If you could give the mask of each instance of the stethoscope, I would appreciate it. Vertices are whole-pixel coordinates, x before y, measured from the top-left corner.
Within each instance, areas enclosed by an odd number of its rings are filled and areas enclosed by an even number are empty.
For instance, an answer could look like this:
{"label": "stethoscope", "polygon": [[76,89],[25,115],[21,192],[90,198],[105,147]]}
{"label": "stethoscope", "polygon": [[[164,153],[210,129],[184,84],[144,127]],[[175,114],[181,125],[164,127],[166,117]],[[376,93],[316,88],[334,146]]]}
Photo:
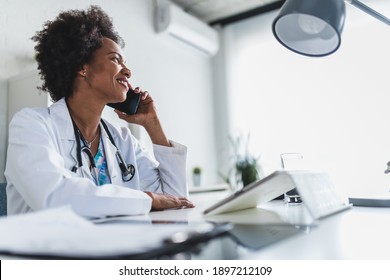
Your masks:
{"label": "stethoscope", "polygon": [[[75,136],[77,144],[77,162],[75,166],[71,170],[76,173],[78,169],[83,166],[82,159],[82,153],[86,154],[90,162],[90,170],[94,172],[96,182],[99,186],[97,170],[93,154],[87,142],[81,133],[79,129],[75,123],[72,118],[72,122],[74,129]],[[118,163],[122,173],[122,179],[125,183],[129,181],[135,176],[135,168],[133,164],[126,164],[122,156],[120,151],[115,142],[105,122],[101,119],[100,121],[112,144],[116,149],[115,157],[116,157]],[[81,141],[84,144],[81,147]]]}

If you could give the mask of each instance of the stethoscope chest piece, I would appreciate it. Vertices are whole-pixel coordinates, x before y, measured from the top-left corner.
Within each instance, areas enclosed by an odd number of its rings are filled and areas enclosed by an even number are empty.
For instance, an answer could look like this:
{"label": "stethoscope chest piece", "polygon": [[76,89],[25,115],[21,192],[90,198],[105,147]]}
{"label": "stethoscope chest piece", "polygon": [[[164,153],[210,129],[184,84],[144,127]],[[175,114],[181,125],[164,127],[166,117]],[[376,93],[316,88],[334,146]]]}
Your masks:
{"label": "stethoscope chest piece", "polygon": [[128,164],[126,170],[124,171],[122,171],[122,180],[126,182],[130,181],[134,176],[135,174],[135,168],[133,164]]}

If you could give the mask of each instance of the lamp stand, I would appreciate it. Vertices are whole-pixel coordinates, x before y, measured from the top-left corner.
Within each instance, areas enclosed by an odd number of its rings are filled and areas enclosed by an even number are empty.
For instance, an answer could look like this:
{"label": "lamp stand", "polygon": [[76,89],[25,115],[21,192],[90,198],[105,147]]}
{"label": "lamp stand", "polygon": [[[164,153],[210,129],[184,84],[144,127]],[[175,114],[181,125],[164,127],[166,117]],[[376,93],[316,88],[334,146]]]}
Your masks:
{"label": "lamp stand", "polygon": [[344,1],[355,7],[368,14],[379,20],[388,25],[390,25],[390,19],[384,16],[366,5],[359,1],[355,0],[346,0]]}

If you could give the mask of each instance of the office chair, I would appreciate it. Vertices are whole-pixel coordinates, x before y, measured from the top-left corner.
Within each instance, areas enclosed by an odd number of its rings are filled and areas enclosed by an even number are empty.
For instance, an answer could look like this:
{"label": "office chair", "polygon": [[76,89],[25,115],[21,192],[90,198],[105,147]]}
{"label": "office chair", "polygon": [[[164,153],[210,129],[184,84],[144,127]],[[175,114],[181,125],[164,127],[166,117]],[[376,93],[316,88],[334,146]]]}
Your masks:
{"label": "office chair", "polygon": [[6,216],[7,214],[7,202],[6,189],[7,183],[3,182],[5,183],[0,183],[0,216]]}

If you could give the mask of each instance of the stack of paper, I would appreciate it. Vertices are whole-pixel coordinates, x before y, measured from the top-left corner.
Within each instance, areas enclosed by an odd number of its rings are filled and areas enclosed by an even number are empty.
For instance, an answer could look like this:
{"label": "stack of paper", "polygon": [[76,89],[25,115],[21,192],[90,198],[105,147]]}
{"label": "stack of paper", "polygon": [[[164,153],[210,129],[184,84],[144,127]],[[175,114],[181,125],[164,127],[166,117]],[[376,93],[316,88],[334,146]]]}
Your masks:
{"label": "stack of paper", "polygon": [[[131,258],[154,250],[159,252],[167,246],[163,246],[165,241],[178,232],[190,232],[195,230],[194,226],[175,224],[162,225],[142,224],[138,223],[132,224],[108,224],[96,225],[75,214],[69,206],[27,214],[9,217],[0,219],[0,254],[14,254],[33,257],[85,258],[117,258],[123,256]],[[208,224],[210,231],[213,225]]]}

